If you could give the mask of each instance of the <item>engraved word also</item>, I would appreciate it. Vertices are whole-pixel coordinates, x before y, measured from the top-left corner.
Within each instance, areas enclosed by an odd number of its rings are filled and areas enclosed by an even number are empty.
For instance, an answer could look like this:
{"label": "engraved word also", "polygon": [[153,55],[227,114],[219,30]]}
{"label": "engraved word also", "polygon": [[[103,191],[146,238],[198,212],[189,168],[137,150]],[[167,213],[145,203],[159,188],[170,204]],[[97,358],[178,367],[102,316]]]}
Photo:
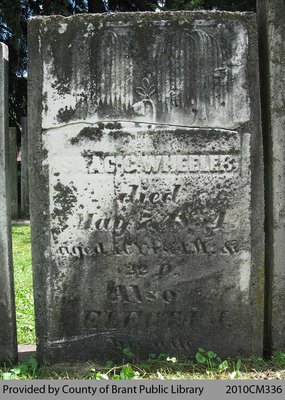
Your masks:
{"label": "engraved word also", "polygon": [[177,294],[172,290],[166,290],[161,292],[157,290],[148,290],[142,292],[138,285],[116,285],[113,281],[109,281],[107,285],[107,296],[108,300],[112,303],[120,303],[118,302],[127,303],[144,303],[142,302],[152,303],[160,299],[166,303],[174,303],[177,299]]}

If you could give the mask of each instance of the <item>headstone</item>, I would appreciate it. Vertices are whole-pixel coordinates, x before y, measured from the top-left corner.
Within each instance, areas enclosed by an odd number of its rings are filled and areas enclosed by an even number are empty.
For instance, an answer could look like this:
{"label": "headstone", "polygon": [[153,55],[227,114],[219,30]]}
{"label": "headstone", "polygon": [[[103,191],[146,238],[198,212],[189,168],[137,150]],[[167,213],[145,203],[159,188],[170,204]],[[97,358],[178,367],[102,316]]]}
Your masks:
{"label": "headstone", "polygon": [[268,351],[285,349],[285,249],[284,245],[285,239],[285,139],[284,135],[285,129],[285,26],[285,4],[284,0],[258,1],[257,4],[260,35],[261,80],[262,96],[263,125],[266,147],[265,159],[266,171],[266,211],[266,258],[267,277],[266,298],[267,302],[266,321],[267,328],[265,342]]}
{"label": "headstone", "polygon": [[17,131],[15,127],[10,127],[9,130],[9,164],[8,162],[9,168],[10,183],[11,199],[11,213],[12,219],[18,219],[18,178],[17,155]]}
{"label": "headstone", "polygon": [[29,183],[28,162],[28,139],[27,118],[25,117],[21,119],[21,218],[29,219]]}
{"label": "headstone", "polygon": [[7,166],[8,148],[8,47],[0,42],[0,365],[3,365],[4,362],[15,361],[17,354],[17,350],[15,312],[13,284],[12,258],[11,237],[11,226],[10,207],[8,170]]}
{"label": "headstone", "polygon": [[263,175],[258,83],[257,35],[254,14],[208,13],[183,12],[76,16],[68,19],[63,17],[35,18],[29,22],[30,65],[29,70],[29,115],[31,171],[31,214],[35,279],[35,297],[39,356],[49,361],[120,358],[126,346],[141,357],[161,352],[193,357],[198,347],[214,350],[221,355],[262,354],[263,338]]}

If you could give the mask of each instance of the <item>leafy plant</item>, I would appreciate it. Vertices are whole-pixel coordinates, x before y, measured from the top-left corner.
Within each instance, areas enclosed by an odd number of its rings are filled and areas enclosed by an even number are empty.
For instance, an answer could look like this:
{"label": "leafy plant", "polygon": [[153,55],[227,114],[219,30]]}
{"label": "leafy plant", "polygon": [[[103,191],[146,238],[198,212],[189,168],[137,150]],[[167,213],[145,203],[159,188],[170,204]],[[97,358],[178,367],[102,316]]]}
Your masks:
{"label": "leafy plant", "polygon": [[160,353],[157,358],[157,360],[164,361],[167,359],[167,354],[165,353]]}
{"label": "leafy plant", "polygon": [[217,354],[212,351],[206,351],[202,348],[199,348],[197,352],[195,357],[197,362],[202,365],[206,365],[206,371],[207,375],[212,375],[215,373],[220,373],[225,372],[228,368],[228,361],[226,360],[222,361],[217,355]]}
{"label": "leafy plant", "polygon": [[134,368],[130,365],[128,364],[124,366],[123,367],[120,372],[120,376],[119,374],[121,380],[129,380],[134,378],[134,377],[138,376],[137,372],[132,369]]}
{"label": "leafy plant", "polygon": [[100,372],[97,372],[95,375],[95,379],[98,380],[107,380],[109,379],[108,375]]}
{"label": "leafy plant", "polygon": [[285,353],[280,351],[273,353],[273,359],[274,363],[278,365],[281,368],[285,368]]}
{"label": "leafy plant", "polygon": [[[112,361],[107,361],[106,366],[107,371],[105,372],[98,371],[94,368],[90,369],[91,375],[87,375],[89,379],[104,380],[112,379],[113,380],[129,380],[136,379],[140,378],[140,373],[134,369],[134,366],[129,363],[125,364],[121,366],[114,366]],[[135,354],[131,350],[129,347],[123,348],[123,355],[129,358],[134,358]],[[138,369],[138,367],[135,368]]]}
{"label": "leafy plant", "polygon": [[234,370],[229,376],[230,379],[235,379],[240,377],[241,360],[242,359],[238,359],[236,363],[234,365]]}
{"label": "leafy plant", "polygon": [[123,354],[128,357],[131,358],[135,357],[135,355],[131,350],[129,347],[127,347],[123,349]]}
{"label": "leafy plant", "polygon": [[222,373],[226,371],[228,369],[229,365],[227,360],[224,360],[223,362],[219,364],[217,369],[218,373]]}
{"label": "leafy plant", "polygon": [[35,379],[38,366],[38,363],[35,357],[28,357],[30,358],[26,362],[14,367],[7,371],[2,373],[2,379],[7,380],[12,380],[31,379]]}
{"label": "leafy plant", "polygon": [[114,365],[114,362],[112,360],[108,360],[106,363],[106,367],[107,369],[111,369]]}

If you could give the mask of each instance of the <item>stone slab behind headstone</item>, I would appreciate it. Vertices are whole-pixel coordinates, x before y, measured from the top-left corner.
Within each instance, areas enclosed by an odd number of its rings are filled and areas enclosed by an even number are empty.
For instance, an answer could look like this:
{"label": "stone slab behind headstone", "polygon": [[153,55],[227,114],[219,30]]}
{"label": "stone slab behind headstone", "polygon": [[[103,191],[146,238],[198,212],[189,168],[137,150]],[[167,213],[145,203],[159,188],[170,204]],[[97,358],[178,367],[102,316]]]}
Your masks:
{"label": "stone slab behind headstone", "polygon": [[19,215],[18,214],[19,210],[18,205],[19,207],[18,200],[18,178],[17,155],[17,129],[13,127],[9,127],[9,155],[8,159],[9,171],[10,182],[11,198],[11,213],[12,219],[17,219]]}
{"label": "stone slab behind headstone", "polygon": [[28,137],[27,122],[27,118],[23,117],[21,120],[21,177],[21,218],[25,219],[29,219],[29,185],[28,162]]}
{"label": "stone slab behind headstone", "polygon": [[262,79],[261,83],[263,103],[263,121],[266,149],[266,194],[267,216],[266,221],[267,253],[267,285],[266,289],[267,303],[267,311],[266,344],[269,349],[278,350],[285,349],[285,229],[285,2],[282,0],[260,1],[258,3],[258,15],[260,34],[260,50]]}
{"label": "stone slab behind headstone", "polygon": [[7,166],[8,146],[8,47],[0,42],[0,365],[3,365],[4,362],[15,361],[17,353],[17,349],[15,315],[14,295],[13,286],[12,259],[11,234],[11,221],[8,170]]}
{"label": "stone slab behind headstone", "polygon": [[194,355],[198,347],[214,350],[221,355],[262,354],[263,336],[263,174],[258,83],[257,37],[254,14],[206,13],[183,12],[76,16],[68,19],[62,17],[34,18],[29,23],[29,103],[31,211],[36,314],[39,356],[50,361],[101,358],[120,358],[126,346],[140,356],[163,353],[187,356]]}

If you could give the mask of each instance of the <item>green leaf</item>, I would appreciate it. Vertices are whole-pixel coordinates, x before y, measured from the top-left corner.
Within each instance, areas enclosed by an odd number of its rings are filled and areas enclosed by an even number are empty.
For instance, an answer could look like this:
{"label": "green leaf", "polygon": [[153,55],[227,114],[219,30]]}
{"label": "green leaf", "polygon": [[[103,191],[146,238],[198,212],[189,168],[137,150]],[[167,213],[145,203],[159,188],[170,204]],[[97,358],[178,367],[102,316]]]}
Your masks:
{"label": "green leaf", "polygon": [[109,380],[109,378],[107,374],[103,374],[99,372],[97,372],[96,375],[96,380]]}
{"label": "green leaf", "polygon": [[11,372],[16,375],[22,374],[20,373],[22,372],[21,369],[22,366],[21,366],[19,367],[18,367],[11,369]]}
{"label": "green leaf", "polygon": [[198,352],[201,353],[205,353],[205,350],[202,348],[198,348]]}
{"label": "green leaf", "polygon": [[150,368],[150,364],[142,362],[140,364],[140,368],[143,369],[149,369]]}
{"label": "green leaf", "polygon": [[29,366],[26,364],[21,364],[19,367],[20,370],[20,374],[23,375],[29,375]]}
{"label": "green leaf", "polygon": [[34,357],[29,357],[28,362],[32,371],[32,372],[34,375],[37,369],[38,365],[37,359]]}
{"label": "green leaf", "polygon": [[240,370],[241,366],[241,359],[238,359],[236,365],[236,369],[239,370]]}
{"label": "green leaf", "polygon": [[218,366],[218,372],[220,373],[225,371],[228,367],[228,362],[229,361],[225,360]]}
{"label": "green leaf", "polygon": [[212,351],[209,351],[206,353],[209,358],[212,359],[216,358],[217,356],[217,354]]}
{"label": "green leaf", "polygon": [[16,379],[17,378],[13,378],[12,373],[8,372],[7,373],[3,373],[3,379],[6,380]]}
{"label": "green leaf", "polygon": [[112,360],[108,360],[106,363],[106,368],[110,369],[111,368],[115,365],[114,364]]}
{"label": "green leaf", "polygon": [[135,373],[130,365],[126,364],[128,365],[125,365],[122,369],[120,373],[120,378],[123,380],[127,380],[132,379],[135,375]]}
{"label": "green leaf", "polygon": [[197,354],[196,352],[196,359],[198,363],[203,364],[207,361],[206,359],[202,354],[198,352]]}
{"label": "green leaf", "polygon": [[164,353],[160,353],[158,356],[158,360],[166,360],[167,356],[168,355]]}
{"label": "green leaf", "polygon": [[123,354],[129,357],[133,357],[136,355],[129,349],[131,348],[127,347],[123,349]]}

